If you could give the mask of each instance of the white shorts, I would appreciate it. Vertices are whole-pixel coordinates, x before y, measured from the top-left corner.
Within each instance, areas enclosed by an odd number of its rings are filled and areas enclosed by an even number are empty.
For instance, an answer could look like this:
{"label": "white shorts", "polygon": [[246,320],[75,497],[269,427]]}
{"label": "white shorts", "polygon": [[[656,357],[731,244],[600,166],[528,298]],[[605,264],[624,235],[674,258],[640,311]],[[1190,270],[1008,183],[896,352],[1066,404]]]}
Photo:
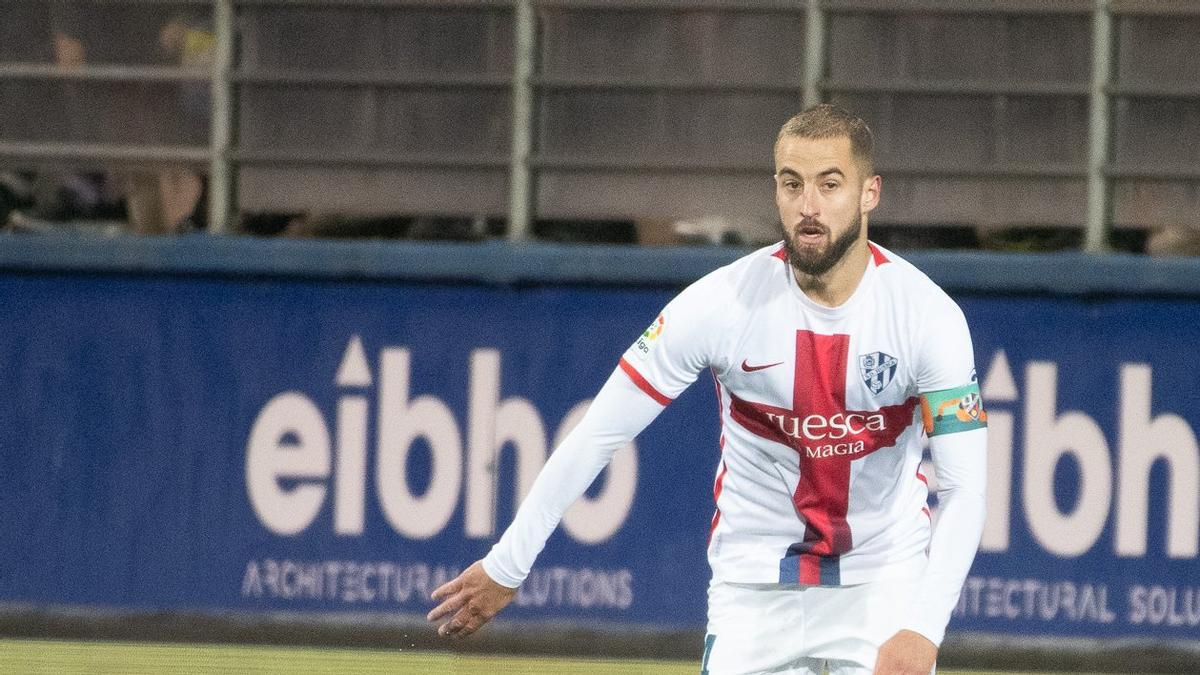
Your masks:
{"label": "white shorts", "polygon": [[871,675],[879,647],[899,630],[912,604],[918,583],[917,579],[888,579],[859,585],[838,587],[753,584],[711,583],[708,594],[708,626],[701,675],[744,675],[762,673],[797,675]]}

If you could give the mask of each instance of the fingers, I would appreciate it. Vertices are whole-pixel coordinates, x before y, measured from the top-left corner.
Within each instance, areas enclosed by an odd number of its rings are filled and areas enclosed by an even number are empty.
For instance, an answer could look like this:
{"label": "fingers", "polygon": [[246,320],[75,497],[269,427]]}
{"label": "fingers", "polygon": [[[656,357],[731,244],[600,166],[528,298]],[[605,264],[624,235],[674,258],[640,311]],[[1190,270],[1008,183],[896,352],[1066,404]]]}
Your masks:
{"label": "fingers", "polygon": [[436,589],[431,594],[431,599],[435,600],[440,600],[453,594],[458,592],[463,587],[462,574],[457,577],[443,584]]}
{"label": "fingers", "polygon": [[435,622],[453,614],[450,620],[438,626],[438,634],[444,636],[464,637],[478,630],[491,617],[486,617],[476,602],[472,602],[472,593],[468,592],[460,576],[434,590],[430,595],[433,600],[442,600],[442,602],[427,614],[427,620]]}
{"label": "fingers", "polygon": [[428,613],[427,621],[435,621],[458,610],[464,603],[464,599],[459,592],[464,587],[460,576],[440,586],[432,592],[430,596],[433,601],[445,600]]}
{"label": "fingers", "polygon": [[442,636],[463,636],[468,635],[478,629],[482,624],[472,625],[472,617],[467,600],[461,593],[449,598],[433,609],[427,616],[427,620],[434,622],[451,615],[451,619],[438,626],[438,634]]}
{"label": "fingers", "polygon": [[483,626],[515,597],[515,590],[497,585],[484,571],[480,562],[476,562],[456,578],[442,585],[432,592],[430,598],[441,603],[428,613],[427,620],[434,622],[451,617],[438,627],[438,634],[443,636],[464,637],[473,633]]}
{"label": "fingers", "polygon": [[484,613],[476,606],[469,603],[456,612],[452,619],[439,627],[438,632],[440,636],[457,637],[465,637],[475,632],[489,621],[491,617]]}
{"label": "fingers", "polygon": [[456,594],[447,599],[428,613],[427,620],[432,622],[454,613],[460,609],[465,604],[465,599],[462,595]]}

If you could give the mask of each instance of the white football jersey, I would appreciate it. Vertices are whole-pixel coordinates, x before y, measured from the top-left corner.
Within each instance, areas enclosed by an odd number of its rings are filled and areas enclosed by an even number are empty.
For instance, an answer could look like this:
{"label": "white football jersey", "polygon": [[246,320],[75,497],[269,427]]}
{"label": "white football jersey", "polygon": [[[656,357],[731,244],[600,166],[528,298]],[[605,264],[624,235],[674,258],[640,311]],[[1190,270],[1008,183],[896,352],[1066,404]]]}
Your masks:
{"label": "white football jersey", "polygon": [[[925,275],[890,252],[873,244],[867,269],[852,297],[835,309],[815,304],[799,289],[780,243],[757,251],[707,275],[677,295],[627,351],[578,424],[554,450],[508,528],[481,563],[492,580],[509,587],[520,586],[569,505],[583,493],[619,448],[630,441],[707,368],[717,380],[722,427],[708,555],[716,582],[841,586],[899,577],[917,579],[919,592],[906,626],[939,644],[976,550],[983,527],[986,474],[986,418],[974,379],[972,346],[964,317],[956,304]],[[920,474],[924,429],[931,434],[930,448],[938,470],[940,519],[932,538],[925,477]],[[656,448],[688,460],[695,448]]]}
{"label": "white football jersey", "polygon": [[621,359],[620,368],[649,396],[665,406],[708,368],[716,378],[721,418],[721,457],[714,484],[715,509],[708,550],[715,581],[748,583],[857,584],[893,576],[917,576],[924,570],[931,529],[926,479],[920,471],[924,442],[920,394],[970,385],[974,377],[973,349],[963,314],[954,302],[924,274],[894,254],[870,243],[871,261],[857,289],[845,303],[833,309],[813,302],[799,289],[781,244],[759,250],[700,279],[674,299]]}

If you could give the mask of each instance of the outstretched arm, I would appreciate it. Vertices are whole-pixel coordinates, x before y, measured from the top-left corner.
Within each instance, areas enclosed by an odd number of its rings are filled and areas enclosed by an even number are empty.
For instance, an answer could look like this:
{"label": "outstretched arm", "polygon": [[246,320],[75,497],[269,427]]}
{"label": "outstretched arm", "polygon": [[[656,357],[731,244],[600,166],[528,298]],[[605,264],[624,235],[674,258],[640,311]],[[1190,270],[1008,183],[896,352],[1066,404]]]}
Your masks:
{"label": "outstretched arm", "polygon": [[441,621],[439,635],[465,637],[478,630],[515,597],[516,589],[528,574],[536,557],[570,505],[584,492],[610,460],[614,452],[627,444],[663,410],[664,406],[637,387],[627,374],[617,368],[597,395],[580,423],[551,455],[519,509],[512,523],[486,557],[470,566],[459,576],[435,590],[431,598],[442,602],[427,616],[430,621]]}
{"label": "outstretched arm", "polygon": [[515,591],[529,574],[535,559],[571,504],[582,495],[617,450],[628,444],[678,395],[692,383],[702,369],[711,367],[715,343],[731,335],[726,325],[737,316],[719,270],[688,287],[667,306],[629,348],[576,427],[550,456],[514,517],[513,522],[486,557],[434,592],[434,599],[443,601],[429,616],[430,621],[444,620],[438,631],[443,635],[467,636],[482,626],[515,597]]}

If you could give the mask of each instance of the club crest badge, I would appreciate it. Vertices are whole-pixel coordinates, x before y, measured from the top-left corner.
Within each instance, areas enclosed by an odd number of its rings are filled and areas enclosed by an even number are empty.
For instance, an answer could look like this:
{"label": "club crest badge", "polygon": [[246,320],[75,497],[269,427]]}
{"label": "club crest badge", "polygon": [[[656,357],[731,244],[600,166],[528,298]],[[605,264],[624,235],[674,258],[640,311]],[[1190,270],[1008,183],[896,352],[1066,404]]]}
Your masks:
{"label": "club crest badge", "polygon": [[873,352],[869,354],[859,356],[860,373],[863,380],[873,394],[877,395],[889,385],[895,374],[898,363],[897,358],[882,352]]}

